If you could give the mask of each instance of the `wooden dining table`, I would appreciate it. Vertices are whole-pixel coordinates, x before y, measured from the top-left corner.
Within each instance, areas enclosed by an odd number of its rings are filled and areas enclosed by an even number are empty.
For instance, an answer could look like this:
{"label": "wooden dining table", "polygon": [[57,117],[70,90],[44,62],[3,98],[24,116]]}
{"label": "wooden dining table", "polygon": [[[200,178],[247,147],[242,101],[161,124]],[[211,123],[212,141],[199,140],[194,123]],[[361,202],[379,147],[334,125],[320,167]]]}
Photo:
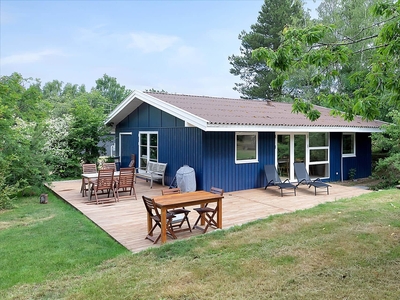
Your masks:
{"label": "wooden dining table", "polygon": [[[185,207],[199,205],[203,207],[208,203],[217,202],[217,227],[222,229],[222,202],[223,196],[219,194],[216,194],[205,191],[195,191],[186,193],[163,195],[157,196],[153,198],[156,206],[158,208],[161,210],[161,244],[164,244],[167,240],[167,233],[166,226],[167,222],[166,218],[167,214],[167,210],[180,207]],[[148,227],[148,231],[150,231],[153,225],[152,220],[148,214],[147,221]],[[204,216],[201,221],[201,224],[204,225]]]}
{"label": "wooden dining table", "polygon": [[[86,196],[85,195],[85,179],[87,179],[90,184],[90,181],[98,178],[98,173],[87,173],[85,174],[81,174],[82,178],[82,182],[81,189],[82,197]],[[115,171],[114,174],[114,178],[118,178],[120,173],[119,171]]]}

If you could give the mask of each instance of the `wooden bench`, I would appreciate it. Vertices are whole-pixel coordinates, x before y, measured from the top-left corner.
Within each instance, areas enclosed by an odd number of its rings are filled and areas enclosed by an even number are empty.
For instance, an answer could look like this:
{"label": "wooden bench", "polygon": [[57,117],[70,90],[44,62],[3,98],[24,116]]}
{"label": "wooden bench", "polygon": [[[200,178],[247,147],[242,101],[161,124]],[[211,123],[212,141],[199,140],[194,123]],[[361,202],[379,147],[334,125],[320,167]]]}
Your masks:
{"label": "wooden bench", "polygon": [[146,169],[147,170],[140,170],[138,169],[136,174],[135,177],[139,178],[146,179],[146,181],[150,180],[150,188],[152,188],[153,182],[155,180],[161,180],[163,186],[165,185],[164,182],[164,177],[167,164],[168,163],[148,162]]}

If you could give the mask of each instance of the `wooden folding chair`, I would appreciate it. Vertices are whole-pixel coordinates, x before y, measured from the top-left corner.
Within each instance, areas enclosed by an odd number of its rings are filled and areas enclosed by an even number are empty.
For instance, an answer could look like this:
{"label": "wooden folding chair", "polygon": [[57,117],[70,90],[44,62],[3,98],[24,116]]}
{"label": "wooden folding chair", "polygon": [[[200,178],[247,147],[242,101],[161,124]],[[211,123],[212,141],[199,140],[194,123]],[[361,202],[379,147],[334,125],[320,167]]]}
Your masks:
{"label": "wooden folding chair", "polygon": [[101,168],[104,169],[113,169],[111,170],[116,171],[116,166],[115,162],[111,163],[103,163]]}
{"label": "wooden folding chair", "polygon": [[116,181],[116,186],[115,186],[117,197],[117,201],[119,201],[119,194],[122,192],[128,192],[131,197],[133,193],[133,198],[137,200],[137,198],[134,184],[135,168],[131,167],[133,168],[121,168],[120,171],[118,179]]}
{"label": "wooden folding chair", "polygon": [[[199,215],[193,227],[193,229],[197,228],[203,231],[205,234],[210,225],[211,226],[217,227],[217,223],[215,219],[214,218],[218,210],[218,204],[217,206],[213,208],[208,206],[207,202],[204,207],[196,208],[193,209],[198,212]],[[218,194],[222,196],[224,192],[223,189],[212,187],[210,190],[211,193]],[[197,226],[198,222],[201,220],[202,216],[204,216],[206,224],[207,225],[203,228],[199,226]]]}
{"label": "wooden folding chair", "polygon": [[[82,164],[82,173],[85,174],[97,173],[97,168],[96,164]],[[80,192],[85,196],[86,196],[86,192],[88,189],[89,181],[87,178],[83,178],[82,181],[81,190]]]}
{"label": "wooden folding chair", "polygon": [[[185,207],[181,207],[183,208],[178,208],[171,210],[167,211],[173,214],[177,217],[173,219],[172,223],[172,227],[173,227],[175,232],[185,231],[189,230],[190,232],[192,231],[190,223],[188,217],[190,210],[185,209]],[[181,193],[181,192],[180,188],[169,188],[171,189],[167,189],[161,190],[162,194],[162,195],[177,194]],[[188,228],[186,228],[182,229],[182,225],[186,222],[188,226]],[[174,229],[179,227],[179,230]]]}
{"label": "wooden folding chair", "polygon": [[[153,199],[145,196],[142,196],[143,201],[146,209],[149,216],[155,223],[145,238],[151,240],[155,245],[161,237],[161,232],[156,239],[152,236],[154,231],[158,226],[161,230],[161,216],[156,206]],[[172,219],[176,216],[170,213],[167,213],[167,222],[166,226],[167,234],[173,238],[173,239],[177,239],[176,235],[174,233],[172,226],[171,227]]]}
{"label": "wooden folding chair", "polygon": [[[90,194],[89,200],[91,200],[93,193],[94,193],[97,205],[100,201],[109,200],[110,198],[110,194],[111,190],[113,193],[113,197],[115,202],[117,201],[116,196],[115,187],[114,174],[114,170],[110,169],[103,169],[99,170],[97,179],[89,182],[89,186]],[[99,199],[99,191],[106,191],[107,195],[107,199]]]}

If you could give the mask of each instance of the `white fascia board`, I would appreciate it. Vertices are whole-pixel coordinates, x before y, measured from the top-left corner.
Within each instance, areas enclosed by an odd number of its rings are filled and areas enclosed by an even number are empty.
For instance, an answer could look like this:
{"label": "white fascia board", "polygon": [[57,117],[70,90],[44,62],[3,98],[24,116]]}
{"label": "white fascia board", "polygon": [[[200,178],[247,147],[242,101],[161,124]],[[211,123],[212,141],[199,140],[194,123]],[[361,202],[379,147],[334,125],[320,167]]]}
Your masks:
{"label": "white fascia board", "polygon": [[105,122],[106,124],[108,123],[122,111],[135,97],[135,95],[136,91],[134,90],[111,112]]}
{"label": "white fascia board", "polygon": [[289,133],[298,132],[352,132],[350,133],[357,132],[369,133],[376,132],[383,132],[383,130],[379,128],[371,128],[349,127],[324,127],[319,126],[315,127],[307,126],[271,126],[233,125],[221,125],[209,124],[204,131],[217,132],[217,131],[226,132],[280,132],[291,132]]}

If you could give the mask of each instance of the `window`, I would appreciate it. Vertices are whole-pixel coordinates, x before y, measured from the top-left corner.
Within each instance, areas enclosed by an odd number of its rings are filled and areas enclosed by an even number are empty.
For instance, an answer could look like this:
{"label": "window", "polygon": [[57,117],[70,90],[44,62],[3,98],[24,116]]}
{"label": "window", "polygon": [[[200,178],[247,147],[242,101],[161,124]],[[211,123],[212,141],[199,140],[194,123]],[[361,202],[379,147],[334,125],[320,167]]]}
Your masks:
{"label": "window", "polygon": [[318,178],[329,177],[329,137],[328,133],[322,132],[309,132],[309,171],[310,177],[314,178]]}
{"label": "window", "polygon": [[355,134],[353,133],[343,133],[343,157],[349,157],[354,156],[356,155],[355,144]]}
{"label": "window", "polygon": [[158,133],[156,132],[140,132],[139,135],[139,168],[142,169],[146,169],[147,164],[149,161],[158,162]]}
{"label": "window", "polygon": [[258,162],[258,137],[257,133],[236,133],[235,143],[236,149],[235,147],[236,155],[236,163],[247,163]]}

